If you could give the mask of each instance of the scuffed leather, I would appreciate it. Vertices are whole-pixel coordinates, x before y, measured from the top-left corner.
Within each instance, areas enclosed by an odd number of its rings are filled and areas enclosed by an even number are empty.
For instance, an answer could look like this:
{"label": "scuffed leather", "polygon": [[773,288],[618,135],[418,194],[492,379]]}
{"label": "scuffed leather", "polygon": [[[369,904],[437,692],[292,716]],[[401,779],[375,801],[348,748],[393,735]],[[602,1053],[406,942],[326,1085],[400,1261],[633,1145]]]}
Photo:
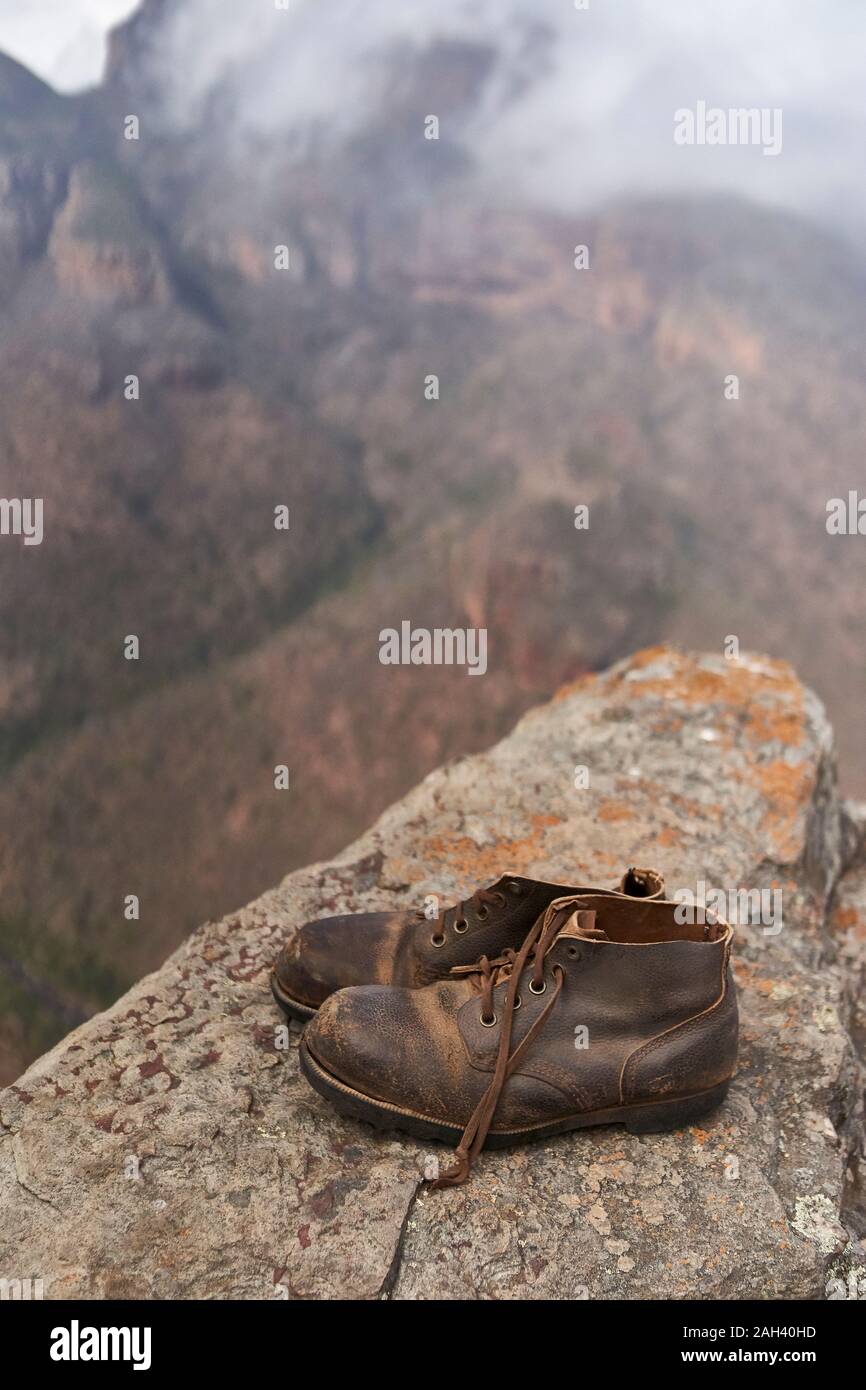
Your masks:
{"label": "scuffed leather", "polygon": [[[467,931],[461,934],[447,927],[445,944],[437,948],[430,943],[436,924],[411,911],[346,914],[313,920],[303,925],[279,953],[274,966],[278,984],[288,996],[315,1009],[337,989],[370,983],[417,988],[447,976],[454,965],[472,964],[482,954],[496,955],[509,946],[517,948],[539,913],[556,897],[584,891],[611,897],[620,890],[571,888],[506,873],[490,889],[504,892],[505,906],[489,909],[486,917],[467,904]],[[663,891],[663,878],[652,869],[631,869],[624,875],[619,887],[659,896]],[[519,894],[512,891],[510,884],[519,886]]]}
{"label": "scuffed leather", "polygon": [[[689,939],[612,942],[561,932],[544,960],[545,987],[552,990],[557,966],[564,974],[562,989],[545,1023],[502,1090],[493,1128],[517,1128],[574,1114],[701,1092],[731,1077],[736,1064],[738,1006],[728,964],[731,930],[721,923],[715,940]],[[483,1027],[479,998],[466,975],[418,989],[370,987],[345,989],[332,996],[306,1030],[305,1041],[313,1056],[336,1077],[365,1096],[448,1123],[464,1125],[488,1085],[495,1062],[506,980],[493,990],[497,1026]],[[674,903],[630,903],[595,894],[589,898],[597,926],[626,934],[655,936],[682,930],[673,924]],[[549,999],[530,991],[531,967],[525,968],[519,985],[520,1007],[513,1016],[512,1053]],[[575,1029],[588,1028],[589,1047],[577,1049]]]}
{"label": "scuffed leather", "polygon": [[672,1097],[685,1093],[710,1089],[733,1074],[736,1066],[738,1047],[738,1011],[735,988],[728,967],[724,992],[710,1010],[650,1039],[633,1052],[624,1064],[621,1085],[621,1096],[624,1103],[630,1103],[645,1096]]}
{"label": "scuffed leather", "polygon": [[380,912],[329,917],[307,923],[281,950],[275,966],[278,982],[294,999],[316,1008],[338,988],[369,983],[391,983],[394,959],[402,935],[414,925],[414,914]]}

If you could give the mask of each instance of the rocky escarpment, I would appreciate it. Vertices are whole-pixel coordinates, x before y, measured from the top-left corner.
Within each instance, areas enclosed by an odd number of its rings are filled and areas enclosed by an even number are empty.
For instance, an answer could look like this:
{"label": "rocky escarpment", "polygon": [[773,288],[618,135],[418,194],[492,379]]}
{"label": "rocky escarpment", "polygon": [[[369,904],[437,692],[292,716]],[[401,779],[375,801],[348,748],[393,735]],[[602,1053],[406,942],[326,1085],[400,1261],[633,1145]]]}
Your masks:
{"label": "rocky escarpment", "polygon": [[[4,496],[44,500],[45,544],[0,543],[0,1083],[10,1081],[74,1019],[102,1006],[165,957],[203,917],[220,915],[293,867],[337,852],[391,802],[453,754],[484,748],[563,682],[665,637],[690,645],[727,632],[788,657],[831,698],[849,786],[865,785],[859,671],[866,621],[858,541],[825,533],[825,504],[860,478],[866,410],[860,252],[781,212],[718,198],[633,200],[592,210],[579,180],[571,210],[513,201],[530,164],[506,141],[514,177],[500,178],[486,132],[515,131],[548,84],[556,37],[534,21],[467,28],[454,5],[439,6],[434,32],[368,24],[334,42],[331,12],[314,4],[231,6],[185,0],[146,0],[113,39],[104,83],[79,97],[62,97],[0,54],[0,444]],[[483,684],[447,668],[394,672],[379,665],[376,634],[405,618],[422,627],[486,627],[492,666]],[[273,767],[285,761],[306,796],[274,808]],[[149,929],[125,935],[121,903],[136,891]],[[724,398],[727,375],[738,375],[743,399]],[[140,659],[125,660],[126,635],[140,637]],[[427,139],[427,113],[440,113],[439,139]]]}
{"label": "rocky escarpment", "polygon": [[[158,971],[62,1042],[0,1096],[0,1275],[42,1279],[48,1297],[679,1298],[847,1297],[864,1277],[858,1199],[862,1077],[854,1003],[862,975],[862,818],[840,805],[835,789],[832,737],[820,703],[782,662],[690,656],[659,647],[564,690],[487,754],[456,761],[433,774],[337,860],[301,870],[238,914],[202,928]],[[741,1069],[724,1106],[698,1129],[636,1138],[613,1126],[482,1158],[466,1187],[431,1193],[423,1176],[445,1151],[338,1118],[298,1075],[295,1031],[287,1035],[269,997],[268,968],[278,946],[306,917],[324,911],[419,903],[429,891],[454,899],[508,867],[525,873],[610,882],[629,861],[658,863],[671,889],[752,891],[750,917],[766,889],[764,918],[740,925],[735,962],[742,1013]]]}
{"label": "rocky escarpment", "polygon": [[43,251],[57,210],[65,198],[68,166],[67,147],[72,122],[68,105],[18,63],[0,52],[0,302],[16,289],[24,266]]}

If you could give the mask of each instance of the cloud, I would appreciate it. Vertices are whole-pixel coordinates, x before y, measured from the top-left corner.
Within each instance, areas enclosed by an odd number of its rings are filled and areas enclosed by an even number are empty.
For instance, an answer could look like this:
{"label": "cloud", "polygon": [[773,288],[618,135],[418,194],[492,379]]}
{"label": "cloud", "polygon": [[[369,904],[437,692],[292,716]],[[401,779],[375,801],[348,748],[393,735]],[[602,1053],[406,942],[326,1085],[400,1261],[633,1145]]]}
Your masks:
{"label": "cloud", "polygon": [[0,49],[15,58],[59,91],[66,93],[76,92],[98,83],[103,72],[106,35],[110,28],[128,16],[137,6],[138,0],[39,0],[38,5],[31,0],[0,0]]}
{"label": "cloud", "polygon": [[[866,197],[858,171],[866,136],[860,48],[853,40],[863,29],[860,0],[729,0],[711,7],[686,0],[589,0],[589,9],[576,9],[571,0],[295,0],[285,12],[266,0],[239,5],[220,0],[180,0],[166,8],[152,56],[151,79],[161,85],[160,116],[179,133],[223,124],[227,147],[249,136],[292,134],[317,123],[337,137],[363,124],[371,100],[381,100],[381,56],[402,46],[421,49],[435,39],[462,37],[496,49],[495,75],[467,137],[480,169],[498,189],[567,208],[619,193],[722,189],[834,218],[866,218]],[[70,86],[74,73],[93,75],[94,59],[83,54],[94,33],[131,6],[123,0],[46,0],[36,21],[29,0],[0,0],[0,42],[43,74],[69,64],[62,85]],[[701,101],[720,106],[781,107],[783,114],[784,152],[772,161],[753,148],[687,148],[673,144],[673,112]],[[428,106],[448,126],[447,100],[432,86]]]}
{"label": "cloud", "polygon": [[[696,5],[693,0],[591,0],[585,11],[564,0],[338,0],[294,0],[289,11],[228,7],[220,0],[189,0],[169,15],[158,60],[166,81],[166,108],[180,127],[202,121],[212,92],[223,83],[232,92],[232,118],[242,132],[283,131],[314,120],[339,133],[362,121],[377,71],[376,56],[400,44],[419,48],[437,38],[456,37],[492,44],[498,52],[498,89],[480,113],[473,134],[474,152],[492,181],[543,202],[570,206],[622,192],[721,188],[813,212],[864,212],[866,201],[858,170],[866,133],[859,48],[851,39],[862,27],[859,0],[767,0],[728,0],[717,6]],[[784,154],[770,161],[753,148],[689,149],[673,144],[673,112],[700,100],[719,106],[781,107],[784,121]],[[527,83],[526,53],[547,54]],[[436,111],[437,92],[430,91],[430,109],[447,122],[448,110]],[[520,85],[523,95],[506,104],[504,94]]]}

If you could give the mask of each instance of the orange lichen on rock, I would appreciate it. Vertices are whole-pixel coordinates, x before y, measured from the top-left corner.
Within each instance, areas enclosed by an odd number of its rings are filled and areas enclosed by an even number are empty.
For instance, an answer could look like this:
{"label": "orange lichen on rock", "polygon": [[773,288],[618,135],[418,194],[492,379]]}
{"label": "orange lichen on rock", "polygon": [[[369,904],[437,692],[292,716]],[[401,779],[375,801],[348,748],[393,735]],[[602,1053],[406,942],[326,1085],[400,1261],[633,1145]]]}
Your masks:
{"label": "orange lichen on rock", "polygon": [[451,838],[441,835],[432,836],[425,844],[419,857],[425,864],[445,863],[458,877],[480,881],[494,880],[507,870],[517,873],[526,872],[543,857],[545,835],[548,830],[564,823],[562,818],[554,815],[537,813],[530,818],[533,829],[526,836],[519,839],[502,839],[491,845],[480,846],[472,839],[464,835]]}
{"label": "orange lichen on rock", "polygon": [[683,843],[683,836],[681,830],[676,827],[668,826],[661,830],[656,837],[656,844],[661,848],[680,847]]}
{"label": "orange lichen on rock", "polygon": [[744,728],[748,736],[760,744],[778,742],[790,747],[802,747],[805,735],[805,722],[801,699],[793,709],[787,708],[769,707],[762,703],[757,703],[749,707]]}
{"label": "orange lichen on rock", "polygon": [[559,702],[577,693],[589,690],[597,684],[598,676],[594,673],[586,673],[559,687],[551,698],[551,703]]}
{"label": "orange lichen on rock", "polygon": [[753,979],[750,986],[765,997],[770,997],[773,991],[776,986],[776,982],[768,978],[761,979]]}
{"label": "orange lichen on rock", "polygon": [[658,644],[640,650],[629,659],[627,666],[627,671],[644,669],[661,659],[680,656],[678,650],[666,644]]}
{"label": "orange lichen on rock", "polygon": [[[678,648],[662,645],[641,650],[622,667],[615,668],[604,680],[610,686],[624,686],[637,698],[652,695],[662,696],[690,705],[703,705],[709,711],[718,706],[748,709],[769,695],[775,704],[781,698],[793,700],[795,716],[802,710],[804,691],[788,662],[763,657],[760,666],[732,659],[716,669],[697,663]],[[633,673],[663,662],[668,670],[643,680],[630,679]]]}
{"label": "orange lichen on rock", "polygon": [[596,819],[607,822],[625,821],[635,819],[634,809],[626,803],[610,799],[606,799],[599,803]]}
{"label": "orange lichen on rock", "polygon": [[669,806],[675,810],[680,818],[691,819],[709,819],[715,823],[721,820],[724,809],[723,803],[706,804],[677,793],[670,793],[667,799]]}
{"label": "orange lichen on rock", "polygon": [[830,919],[830,925],[832,930],[848,933],[859,940],[866,940],[866,915],[855,906],[839,904]]}
{"label": "orange lichen on rock", "polygon": [[840,907],[833,915],[831,920],[833,927],[843,930],[848,930],[858,924],[860,920],[860,915],[854,907]]}
{"label": "orange lichen on rock", "polygon": [[742,958],[734,955],[731,962],[737,985],[741,988],[758,987],[757,966],[748,962]]}
{"label": "orange lichen on rock", "polygon": [[803,813],[811,801],[815,779],[815,772],[812,766],[791,764],[781,758],[768,763],[754,764],[749,777],[767,801],[770,807],[763,823],[771,842],[773,858],[781,862],[795,862],[803,851],[804,822]]}

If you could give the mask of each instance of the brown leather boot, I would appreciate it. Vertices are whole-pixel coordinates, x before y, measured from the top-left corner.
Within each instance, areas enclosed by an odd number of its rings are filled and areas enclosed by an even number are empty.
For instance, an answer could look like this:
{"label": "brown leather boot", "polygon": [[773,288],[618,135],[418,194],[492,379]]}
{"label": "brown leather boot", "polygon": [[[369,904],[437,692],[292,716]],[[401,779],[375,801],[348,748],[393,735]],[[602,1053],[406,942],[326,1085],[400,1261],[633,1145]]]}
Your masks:
{"label": "brown leather boot", "polygon": [[306,1078],[343,1113],[426,1138],[458,1140],[456,1167],[439,1180],[439,1186],[463,1181],[483,1144],[502,1146],[591,1125],[621,1122],[634,1134],[680,1127],[707,1113],[723,1099],[736,1064],[739,1014],[729,966],[732,928],[717,919],[702,925],[677,923],[675,902],[585,894],[552,903],[531,928],[519,950],[454,969],[449,977],[420,990],[374,986],[346,989],[332,995],[301,1038],[301,1065]]}
{"label": "brown leather boot", "polygon": [[327,997],[340,988],[365,984],[399,985],[415,989],[448,975],[453,966],[473,963],[484,953],[495,957],[508,947],[518,949],[537,916],[556,898],[588,892],[605,894],[617,892],[642,899],[664,894],[664,879],[655,870],[630,868],[624,875],[617,890],[591,889],[532,880],[515,874],[506,874],[488,888],[479,889],[467,900],[441,910],[431,918],[422,911],[376,912],[336,916],[307,922],[279,953],[271,978],[273,996],[286,1014],[302,1020],[309,1019]]}

